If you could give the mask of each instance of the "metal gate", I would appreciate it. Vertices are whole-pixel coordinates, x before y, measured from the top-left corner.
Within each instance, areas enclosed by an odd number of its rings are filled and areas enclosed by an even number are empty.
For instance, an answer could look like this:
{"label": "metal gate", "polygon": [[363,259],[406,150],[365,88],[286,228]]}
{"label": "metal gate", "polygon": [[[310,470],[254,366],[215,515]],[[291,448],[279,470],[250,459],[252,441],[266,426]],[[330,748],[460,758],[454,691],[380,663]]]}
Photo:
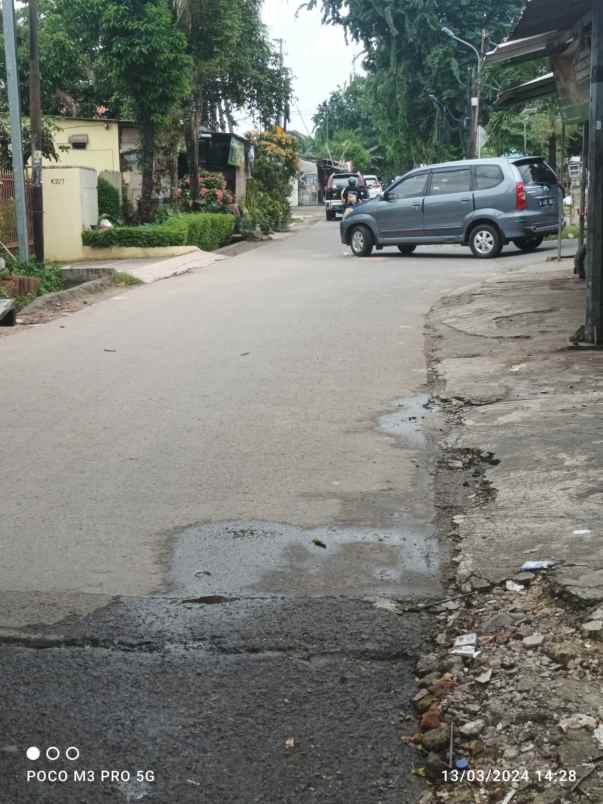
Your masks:
{"label": "metal gate", "polygon": [[[15,185],[14,174],[10,171],[1,170],[0,175],[0,241],[10,250],[16,250],[18,246],[16,219]],[[28,235],[30,244],[33,244],[32,235],[32,207],[31,198],[32,192],[31,181],[26,179],[25,186],[27,214]]]}

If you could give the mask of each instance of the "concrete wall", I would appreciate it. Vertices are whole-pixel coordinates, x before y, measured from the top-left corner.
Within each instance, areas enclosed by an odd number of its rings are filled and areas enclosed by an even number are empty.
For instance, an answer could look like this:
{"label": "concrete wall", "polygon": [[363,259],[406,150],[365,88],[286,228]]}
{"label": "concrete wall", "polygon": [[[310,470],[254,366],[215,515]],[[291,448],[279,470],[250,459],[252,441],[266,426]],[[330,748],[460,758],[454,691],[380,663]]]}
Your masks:
{"label": "concrete wall", "polygon": [[96,224],[98,220],[97,183],[97,174],[95,170],[87,168],[57,166],[43,168],[45,253],[48,260],[71,261],[83,259],[84,254],[81,239],[82,230]]}
{"label": "concrete wall", "polygon": [[[56,117],[51,119],[56,127],[54,138],[55,145],[59,158],[58,164],[50,161],[44,163],[50,165],[57,164],[61,166],[77,166],[94,168],[99,174],[104,171],[120,172],[119,128],[117,122],[71,118]],[[88,135],[88,143],[85,149],[74,149],[70,143],[69,138],[74,135]],[[66,149],[62,151],[61,146]]]}

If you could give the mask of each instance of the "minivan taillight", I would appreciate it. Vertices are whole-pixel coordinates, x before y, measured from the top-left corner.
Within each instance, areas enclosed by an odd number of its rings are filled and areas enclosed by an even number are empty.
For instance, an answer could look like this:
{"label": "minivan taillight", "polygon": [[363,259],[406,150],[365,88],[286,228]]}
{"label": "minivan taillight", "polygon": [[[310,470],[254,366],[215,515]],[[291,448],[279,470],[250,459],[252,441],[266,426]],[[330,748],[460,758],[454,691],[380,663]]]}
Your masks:
{"label": "minivan taillight", "polygon": [[520,182],[516,182],[516,210],[523,210],[527,209],[527,199],[525,187],[523,181],[518,181]]}

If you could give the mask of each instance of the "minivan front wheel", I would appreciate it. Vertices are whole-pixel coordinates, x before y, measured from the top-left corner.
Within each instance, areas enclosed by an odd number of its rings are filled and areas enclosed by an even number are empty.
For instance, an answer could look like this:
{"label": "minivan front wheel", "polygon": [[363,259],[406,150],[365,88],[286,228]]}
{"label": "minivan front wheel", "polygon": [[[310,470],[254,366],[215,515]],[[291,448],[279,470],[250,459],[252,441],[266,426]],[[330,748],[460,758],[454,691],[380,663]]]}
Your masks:
{"label": "minivan front wheel", "polygon": [[493,225],[484,223],[476,225],[471,232],[469,239],[469,245],[475,257],[482,259],[494,258],[500,255],[503,245],[502,237],[497,227]]}
{"label": "minivan front wheel", "polygon": [[372,251],[374,243],[372,234],[366,226],[358,225],[354,226],[350,234],[350,246],[354,255],[360,257],[365,257],[370,255]]}
{"label": "minivan front wheel", "polygon": [[514,245],[523,252],[527,252],[526,253],[534,251],[539,248],[542,243],[544,238],[541,236],[531,237],[519,238],[513,241]]}

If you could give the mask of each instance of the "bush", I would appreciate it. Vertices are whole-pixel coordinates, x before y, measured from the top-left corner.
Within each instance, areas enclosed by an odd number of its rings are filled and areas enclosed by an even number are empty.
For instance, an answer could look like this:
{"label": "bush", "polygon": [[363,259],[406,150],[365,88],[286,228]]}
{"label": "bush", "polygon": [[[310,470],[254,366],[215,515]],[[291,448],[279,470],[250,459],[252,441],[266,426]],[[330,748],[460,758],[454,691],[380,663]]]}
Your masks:
{"label": "bush", "polygon": [[99,216],[109,218],[112,222],[117,222],[120,216],[120,198],[118,190],[109,182],[103,178],[99,178],[97,185],[98,206]]}
{"label": "bush", "polygon": [[246,203],[243,213],[243,219],[241,223],[241,231],[246,234],[252,234],[259,228],[264,235],[274,231],[287,231],[290,215],[290,208],[287,201],[261,189],[255,178],[248,181]]}
{"label": "bush", "polygon": [[202,214],[190,216],[193,218],[189,225],[187,237],[187,243],[206,251],[212,251],[226,244],[231,238],[235,228],[235,217],[230,214],[219,214]]}
{"label": "bush", "polygon": [[214,250],[228,242],[234,230],[235,224],[234,216],[226,213],[200,213],[196,214],[183,214],[170,217],[164,224],[148,224],[140,226],[120,226],[102,230],[87,230],[82,233],[82,244],[95,248],[128,247],[150,248],[169,246],[194,245],[204,250]]}

